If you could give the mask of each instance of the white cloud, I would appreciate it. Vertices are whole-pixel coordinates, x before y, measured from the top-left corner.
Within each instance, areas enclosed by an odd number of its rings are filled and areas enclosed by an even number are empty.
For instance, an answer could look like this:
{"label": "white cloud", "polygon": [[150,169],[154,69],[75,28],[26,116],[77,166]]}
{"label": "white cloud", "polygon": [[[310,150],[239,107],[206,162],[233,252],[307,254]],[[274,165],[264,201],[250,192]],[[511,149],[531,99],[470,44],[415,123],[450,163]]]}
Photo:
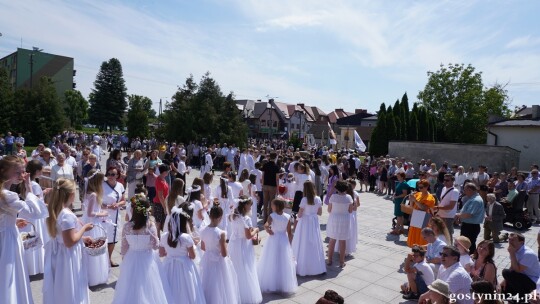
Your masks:
{"label": "white cloud", "polygon": [[534,37],[530,35],[526,35],[528,36],[524,36],[516,38],[512,40],[505,45],[505,48],[510,49],[519,49],[532,47],[540,45],[540,38],[538,37]]}

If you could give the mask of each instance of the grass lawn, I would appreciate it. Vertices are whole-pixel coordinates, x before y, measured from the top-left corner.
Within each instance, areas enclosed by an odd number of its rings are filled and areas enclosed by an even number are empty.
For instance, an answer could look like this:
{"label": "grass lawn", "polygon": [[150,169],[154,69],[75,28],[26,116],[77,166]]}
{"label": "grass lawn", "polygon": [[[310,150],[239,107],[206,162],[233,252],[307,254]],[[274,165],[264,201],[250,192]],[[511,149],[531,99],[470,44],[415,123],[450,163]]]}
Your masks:
{"label": "grass lawn", "polygon": [[[83,127],[82,130],[78,130],[76,131],[81,131],[85,133],[90,134],[98,133],[100,134],[104,132],[100,132],[98,128],[91,128]],[[124,131],[113,130],[113,134],[120,134],[125,133]],[[109,133],[109,131],[105,132],[108,133]]]}
{"label": "grass lawn", "polygon": [[36,149],[37,146],[25,146],[24,149],[26,150],[28,158],[29,157],[30,157],[32,152]]}

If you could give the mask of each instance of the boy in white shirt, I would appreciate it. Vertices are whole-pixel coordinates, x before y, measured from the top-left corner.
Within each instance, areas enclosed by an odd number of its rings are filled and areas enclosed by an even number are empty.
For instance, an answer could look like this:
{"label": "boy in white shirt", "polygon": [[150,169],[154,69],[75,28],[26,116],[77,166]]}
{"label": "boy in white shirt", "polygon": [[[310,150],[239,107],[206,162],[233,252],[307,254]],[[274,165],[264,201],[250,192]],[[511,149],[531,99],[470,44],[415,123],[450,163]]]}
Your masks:
{"label": "boy in white shirt", "polygon": [[431,284],[434,280],[434,274],[432,269],[429,264],[425,260],[426,251],[421,246],[414,246],[412,249],[412,253],[409,254],[405,260],[405,267],[404,269],[407,274],[407,280],[409,281],[401,286],[402,293],[404,293],[403,298],[407,300],[411,300],[418,299],[420,295],[424,293],[428,290],[427,286]]}

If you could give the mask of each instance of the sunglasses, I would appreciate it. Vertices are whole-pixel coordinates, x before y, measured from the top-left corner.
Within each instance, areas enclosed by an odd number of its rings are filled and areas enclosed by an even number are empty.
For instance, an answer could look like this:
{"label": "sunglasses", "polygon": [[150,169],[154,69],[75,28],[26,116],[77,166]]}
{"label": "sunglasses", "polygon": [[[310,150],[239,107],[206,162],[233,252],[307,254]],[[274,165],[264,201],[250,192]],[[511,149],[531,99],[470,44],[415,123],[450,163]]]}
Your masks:
{"label": "sunglasses", "polygon": [[445,182],[450,182],[453,180],[449,179],[444,179]]}
{"label": "sunglasses", "polygon": [[418,186],[418,189],[424,189],[426,187],[422,186]]}
{"label": "sunglasses", "polygon": [[117,176],[117,174],[115,173],[107,173],[106,176]]}
{"label": "sunglasses", "polygon": [[450,255],[451,254],[447,254],[442,252],[438,254],[442,257],[449,257]]}

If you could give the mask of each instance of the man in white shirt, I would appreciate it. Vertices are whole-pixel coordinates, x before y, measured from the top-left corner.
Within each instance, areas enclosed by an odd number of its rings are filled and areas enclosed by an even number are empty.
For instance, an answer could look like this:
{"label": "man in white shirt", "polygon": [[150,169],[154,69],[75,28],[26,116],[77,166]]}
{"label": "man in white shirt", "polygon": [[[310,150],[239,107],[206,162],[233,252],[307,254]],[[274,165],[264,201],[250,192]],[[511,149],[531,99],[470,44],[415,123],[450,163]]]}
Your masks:
{"label": "man in white shirt", "polygon": [[460,263],[460,257],[461,255],[458,249],[454,246],[445,246],[442,251],[441,256],[441,260],[442,264],[439,269],[437,276],[437,278],[447,283],[449,287],[450,294],[454,301],[453,303],[464,304],[472,304],[473,302],[470,291],[472,280],[470,276]]}
{"label": "man in white shirt", "polygon": [[444,186],[441,193],[441,199],[439,205],[435,209],[437,215],[443,219],[448,229],[451,238],[453,237],[454,229],[453,225],[455,216],[457,212],[457,202],[459,198],[459,192],[454,186],[454,175],[450,174],[444,174]]}

